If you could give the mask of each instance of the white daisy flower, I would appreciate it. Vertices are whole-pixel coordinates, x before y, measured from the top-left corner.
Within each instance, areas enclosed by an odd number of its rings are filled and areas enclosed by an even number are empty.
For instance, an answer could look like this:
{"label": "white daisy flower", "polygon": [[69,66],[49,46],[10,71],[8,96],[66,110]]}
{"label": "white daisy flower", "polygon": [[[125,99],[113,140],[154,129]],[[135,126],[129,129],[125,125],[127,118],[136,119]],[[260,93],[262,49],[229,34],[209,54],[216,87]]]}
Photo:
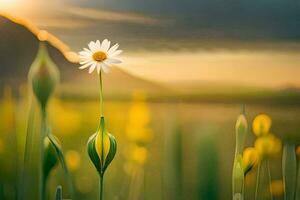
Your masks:
{"label": "white daisy flower", "polygon": [[89,73],[92,73],[96,68],[99,75],[101,71],[108,72],[110,67],[113,65],[122,63],[120,62],[122,61],[118,59],[117,56],[122,53],[122,50],[118,50],[119,45],[117,44],[116,44],[111,47],[110,48],[111,43],[108,39],[104,39],[101,44],[100,40],[95,41],[97,42],[91,41],[88,45],[89,48],[83,48],[83,51],[79,52],[79,56],[80,62],[79,62],[82,66],[78,68],[81,69],[89,68]]}

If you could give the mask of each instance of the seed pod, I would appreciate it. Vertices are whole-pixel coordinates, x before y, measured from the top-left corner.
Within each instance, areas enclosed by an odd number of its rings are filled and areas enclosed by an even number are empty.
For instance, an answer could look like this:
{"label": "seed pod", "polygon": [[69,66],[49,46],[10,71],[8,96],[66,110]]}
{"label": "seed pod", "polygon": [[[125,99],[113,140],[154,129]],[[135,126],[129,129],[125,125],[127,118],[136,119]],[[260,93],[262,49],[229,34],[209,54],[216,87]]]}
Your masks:
{"label": "seed pod", "polygon": [[29,75],[30,84],[32,85],[33,92],[43,109],[46,106],[48,99],[53,92],[56,85],[59,80],[59,72],[57,67],[53,62],[49,56],[47,49],[44,43],[40,43],[38,53],[35,59],[30,68]]}
{"label": "seed pod", "polygon": [[104,173],[109,164],[111,163],[116,153],[117,149],[117,144],[115,138],[110,134],[106,131],[104,117],[102,116],[100,120],[99,128],[98,128],[97,132],[90,137],[88,141],[87,146],[88,153],[90,158],[97,170],[101,177]]}
{"label": "seed pod", "polygon": [[48,137],[47,136],[44,140],[44,152],[43,169],[44,177],[47,178],[52,169],[58,164],[58,160],[54,145],[51,143]]}

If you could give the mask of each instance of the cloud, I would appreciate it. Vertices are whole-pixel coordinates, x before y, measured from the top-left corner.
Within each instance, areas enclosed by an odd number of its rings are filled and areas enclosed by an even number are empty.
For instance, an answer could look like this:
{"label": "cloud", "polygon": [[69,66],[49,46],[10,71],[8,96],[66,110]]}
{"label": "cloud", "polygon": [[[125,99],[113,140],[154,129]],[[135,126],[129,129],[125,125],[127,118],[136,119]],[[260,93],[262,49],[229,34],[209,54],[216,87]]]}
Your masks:
{"label": "cloud", "polygon": [[71,7],[66,11],[70,14],[87,19],[96,20],[108,21],[117,22],[122,22],[146,25],[156,25],[160,24],[161,20],[151,17],[150,17],[143,15],[126,12],[120,12],[94,9],[90,8]]}

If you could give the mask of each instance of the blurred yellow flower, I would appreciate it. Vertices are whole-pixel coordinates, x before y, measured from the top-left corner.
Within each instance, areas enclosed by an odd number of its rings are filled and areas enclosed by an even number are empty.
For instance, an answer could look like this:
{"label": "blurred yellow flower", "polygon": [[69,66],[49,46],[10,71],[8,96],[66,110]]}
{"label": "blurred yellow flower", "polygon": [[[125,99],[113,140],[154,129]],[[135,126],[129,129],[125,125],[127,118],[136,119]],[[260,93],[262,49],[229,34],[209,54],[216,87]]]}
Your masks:
{"label": "blurred yellow flower", "polygon": [[275,137],[273,134],[269,134],[264,136],[263,136],[256,139],[255,144],[255,148],[262,159],[264,158],[274,156],[279,154],[282,148],[282,144],[279,138]]}
{"label": "blurred yellow flower", "polygon": [[148,152],[146,148],[144,147],[134,146],[132,151],[131,152],[131,160],[137,164],[142,166],[143,165],[144,165],[146,161],[148,156]]}
{"label": "blurred yellow flower", "polygon": [[73,150],[70,150],[66,152],[66,161],[68,166],[70,170],[71,171],[75,171],[80,167],[81,159],[80,155],[77,151]]}
{"label": "blurred yellow flower", "polygon": [[300,159],[300,147],[299,145],[296,149],[296,154]]}
{"label": "blurred yellow flower", "polygon": [[245,175],[246,174],[252,169],[252,168],[258,164],[259,160],[259,156],[255,148],[251,147],[247,148],[246,148],[243,153],[242,162],[243,167]]}
{"label": "blurred yellow flower", "polygon": [[252,125],[253,131],[256,136],[262,136],[268,134],[271,127],[271,123],[272,123],[271,119],[268,115],[264,114],[259,114],[261,115],[256,116],[254,120]]}
{"label": "blurred yellow flower", "polygon": [[271,187],[272,195],[275,196],[279,196],[283,195],[284,191],[284,185],[282,180],[275,180],[271,182]]}
{"label": "blurred yellow flower", "polygon": [[5,86],[4,88],[4,92],[2,101],[2,105],[1,120],[0,128],[2,133],[6,133],[7,134],[12,132],[14,127],[14,118],[15,106],[12,93],[12,90],[10,86]]}
{"label": "blurred yellow flower", "polygon": [[61,134],[66,134],[64,135],[72,134],[76,133],[80,127],[81,121],[81,116],[76,110],[71,108],[67,103],[63,102],[58,99],[55,99],[51,102],[50,107],[51,111],[50,115],[50,119],[53,123],[54,127],[54,131],[60,132],[58,133]]}
{"label": "blurred yellow flower", "polygon": [[142,93],[135,93],[133,102],[129,110],[128,117],[128,121],[126,129],[126,134],[130,142],[132,142],[140,145],[144,145],[152,141],[153,135],[152,130],[148,127],[149,125],[151,116],[150,115],[150,111],[145,100],[145,95]]}

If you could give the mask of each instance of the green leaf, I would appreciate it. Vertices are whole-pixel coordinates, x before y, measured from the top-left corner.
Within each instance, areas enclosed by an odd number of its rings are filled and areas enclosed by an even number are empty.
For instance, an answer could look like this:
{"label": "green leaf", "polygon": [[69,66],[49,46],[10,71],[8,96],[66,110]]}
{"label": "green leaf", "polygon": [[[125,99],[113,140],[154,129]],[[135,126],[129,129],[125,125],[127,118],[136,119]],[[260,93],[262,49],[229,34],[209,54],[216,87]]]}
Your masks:
{"label": "green leaf", "polygon": [[46,181],[52,169],[57,165],[58,161],[58,160],[55,148],[53,144],[50,141],[48,137],[47,136],[44,140],[44,144],[45,150],[44,148],[43,165],[43,171]]}
{"label": "green leaf", "polygon": [[71,176],[66,163],[62,149],[60,143],[59,143],[57,138],[52,134],[51,135],[50,130],[48,130],[48,132],[47,137],[48,137],[50,141],[53,145],[56,151],[56,153],[58,157],[62,167],[64,171],[64,175],[67,182],[68,187],[71,197],[73,196],[73,189]]}

